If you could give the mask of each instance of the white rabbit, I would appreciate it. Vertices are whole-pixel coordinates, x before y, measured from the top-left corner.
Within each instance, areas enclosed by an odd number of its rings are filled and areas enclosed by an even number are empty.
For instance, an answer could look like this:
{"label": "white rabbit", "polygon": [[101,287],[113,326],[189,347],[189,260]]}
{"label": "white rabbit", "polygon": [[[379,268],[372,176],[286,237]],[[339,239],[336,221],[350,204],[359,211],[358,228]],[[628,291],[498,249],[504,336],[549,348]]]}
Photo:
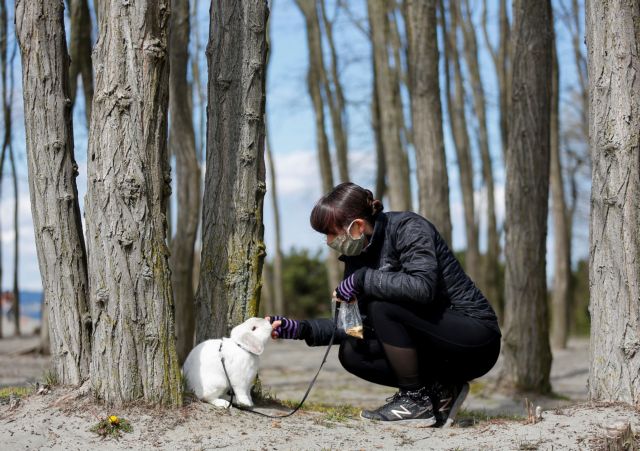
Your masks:
{"label": "white rabbit", "polygon": [[263,353],[265,345],[271,336],[272,326],[267,319],[253,317],[233,328],[229,338],[207,340],[196,346],[189,354],[183,365],[183,376],[186,381],[187,389],[193,391],[199,399],[212,404],[217,407],[229,407],[229,402],[221,398],[229,391],[229,384],[221,362],[222,357],[238,403],[247,406],[253,406],[250,391],[259,367],[259,356]]}

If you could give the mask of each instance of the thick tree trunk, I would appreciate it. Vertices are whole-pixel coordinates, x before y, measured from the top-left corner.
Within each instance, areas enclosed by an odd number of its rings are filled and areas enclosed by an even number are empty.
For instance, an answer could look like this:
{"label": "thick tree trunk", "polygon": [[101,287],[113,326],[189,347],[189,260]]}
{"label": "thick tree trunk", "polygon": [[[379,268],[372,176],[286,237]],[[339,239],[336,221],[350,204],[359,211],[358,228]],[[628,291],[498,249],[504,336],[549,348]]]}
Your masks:
{"label": "thick tree trunk", "polygon": [[268,9],[266,0],[254,0],[239,2],[232,0],[222,0],[212,4],[208,52],[209,74],[208,86],[209,92],[207,131],[207,161],[203,215],[203,244],[200,282],[196,299],[196,342],[227,334],[231,327],[258,313],[265,246],[263,242],[263,200],[266,189],[264,156],[265,134],[265,90],[267,46],[266,35]]}
{"label": "thick tree trunk", "polygon": [[465,1],[466,11],[465,18],[461,21],[464,39],[464,47],[465,59],[471,80],[473,96],[473,104],[478,124],[478,147],[480,152],[482,167],[482,177],[487,199],[486,210],[487,226],[487,249],[481,271],[482,275],[478,281],[497,314],[501,318],[502,295],[499,285],[499,267],[498,260],[500,252],[500,248],[496,217],[494,178],[488,135],[485,93],[479,67],[477,38],[471,14],[471,8],[468,0]]}
{"label": "thick tree trunk", "polygon": [[[316,139],[323,192],[328,193],[334,187],[334,181],[328,139],[325,127],[324,105],[321,92],[322,74],[320,69],[323,65],[320,31],[315,0],[295,0],[305,18],[309,56],[309,65],[307,77],[308,88],[313,105],[315,121]],[[337,286],[341,278],[340,264],[334,252],[328,254],[326,263],[327,267],[330,293]]]}
{"label": "thick tree trunk", "polygon": [[564,188],[560,150],[559,92],[559,71],[556,46],[554,38],[553,51],[553,68],[552,81],[550,146],[550,182],[554,236],[554,272],[553,289],[551,297],[551,340],[554,347],[563,350],[567,345],[569,326],[571,271],[570,263],[571,259],[571,239],[564,196]]}
{"label": "thick tree trunk", "polygon": [[408,52],[409,84],[411,91],[411,106],[414,142],[416,155],[416,167],[418,184],[419,212],[430,219],[449,243],[451,239],[451,223],[449,205],[449,191],[442,125],[442,111],[440,99],[436,6],[436,0],[408,0],[406,4],[408,21],[407,27],[409,39]]}
{"label": "thick tree trunk", "polygon": [[550,0],[521,1],[514,2],[513,67],[512,96],[506,174],[506,257],[504,351],[506,380],[518,388],[545,393],[550,391],[549,375],[551,363],[549,340],[545,263],[548,209],[550,140],[551,54],[553,30]]}
{"label": "thick tree trunk", "polygon": [[85,100],[85,110],[88,126],[90,122],[91,110],[93,95],[93,74],[91,54],[91,18],[87,0],[70,0],[70,15],[71,19],[70,34],[70,50],[71,63],[69,69],[69,75],[71,102],[75,103],[78,76],[82,77],[83,88]]}
{"label": "thick tree trunk", "polygon": [[63,14],[64,6],[61,1],[34,2],[27,0],[17,0],[15,15],[16,30],[22,55],[24,110],[30,194],[37,252],[49,325],[53,368],[60,384],[79,384],[89,378],[90,340],[90,319],[88,311],[87,265],[76,183],[77,165],[74,160],[72,123],[69,99],[68,72],[69,57],[67,53]]}
{"label": "thick tree trunk", "polygon": [[127,2],[99,2],[99,36],[95,51],[96,85],[89,140],[88,171],[88,188],[85,206],[89,255],[89,281],[93,326],[91,377],[94,393],[109,404],[117,404],[140,399],[166,405],[181,405],[180,368],[176,357],[172,290],[168,261],[166,207],[170,191],[170,168],[168,163],[166,142],[169,65],[167,47],[169,24],[169,6],[167,0],[139,1],[134,4]]}
{"label": "thick tree trunk", "polygon": [[172,273],[172,282],[175,306],[175,316],[176,346],[179,361],[183,363],[193,346],[195,329],[193,276],[194,248],[200,213],[200,168],[196,153],[195,135],[193,123],[190,96],[186,94],[191,92],[187,78],[189,58],[188,52],[190,28],[188,0],[172,0],[170,43],[169,113],[170,117],[169,146],[176,159],[177,195],[177,221],[176,232],[171,241],[171,256],[169,261]]}
{"label": "thick tree trunk", "polygon": [[389,64],[388,51],[389,34],[388,11],[387,0],[368,0],[367,4],[372,38],[373,56],[376,72],[376,86],[380,111],[385,113],[380,115],[380,128],[384,151],[387,179],[387,192],[390,203],[390,210],[411,210],[410,181],[406,155],[404,154],[400,136],[397,103],[395,97],[398,93],[392,69]]}
{"label": "thick tree trunk", "polygon": [[590,105],[590,143],[592,162],[591,218],[590,229],[590,300],[591,326],[589,392],[591,399],[600,400],[622,401],[635,405],[640,405],[640,237],[640,93],[640,3],[636,1],[609,0],[588,0],[586,10]]}
{"label": "thick tree trunk", "polygon": [[[450,25],[444,34],[447,40],[445,44],[445,65],[446,95],[454,144],[458,161],[460,188],[462,196],[464,211],[465,232],[467,244],[465,259],[465,269],[474,280],[478,280],[479,260],[478,228],[475,218],[474,185],[473,180],[474,176],[465,107],[465,90],[463,85],[457,36],[460,13],[455,3],[451,3],[450,10]],[[454,80],[453,91],[451,88],[451,69],[453,69]]]}

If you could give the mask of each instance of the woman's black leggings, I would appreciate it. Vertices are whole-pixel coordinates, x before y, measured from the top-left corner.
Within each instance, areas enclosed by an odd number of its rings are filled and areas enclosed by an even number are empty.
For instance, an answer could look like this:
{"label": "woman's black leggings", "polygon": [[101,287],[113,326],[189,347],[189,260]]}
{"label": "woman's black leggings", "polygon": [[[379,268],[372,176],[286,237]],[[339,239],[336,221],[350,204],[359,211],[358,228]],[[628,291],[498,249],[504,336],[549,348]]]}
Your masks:
{"label": "woman's black leggings", "polygon": [[[494,365],[498,357],[500,349],[500,334],[486,325],[483,321],[465,315],[457,311],[448,309],[435,313],[426,314],[409,306],[387,302],[376,301],[368,304],[364,339],[349,337],[341,344],[339,355],[340,362],[347,371],[359,377],[374,383],[395,387],[402,385],[399,380],[397,356],[386,355],[394,350],[402,351],[412,348],[416,350],[420,383],[424,385],[436,381],[443,383],[466,382],[486,374]],[[367,327],[367,323],[373,326],[373,330]]]}

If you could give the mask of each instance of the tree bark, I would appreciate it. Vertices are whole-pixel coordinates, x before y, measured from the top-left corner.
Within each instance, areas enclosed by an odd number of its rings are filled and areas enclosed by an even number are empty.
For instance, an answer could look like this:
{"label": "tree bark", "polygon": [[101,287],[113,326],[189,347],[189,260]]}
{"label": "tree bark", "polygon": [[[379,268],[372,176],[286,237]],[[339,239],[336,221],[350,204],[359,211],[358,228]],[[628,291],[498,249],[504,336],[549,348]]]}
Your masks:
{"label": "tree bark", "polygon": [[486,103],[484,89],[479,67],[477,38],[471,15],[471,8],[468,0],[465,0],[466,12],[465,18],[461,20],[464,40],[464,47],[465,59],[471,81],[473,96],[473,104],[478,124],[478,147],[480,152],[482,168],[482,179],[486,191],[487,203],[486,209],[487,227],[487,249],[481,271],[482,275],[479,280],[482,290],[492,304],[500,319],[502,315],[502,295],[499,285],[499,263],[500,247],[496,216],[494,179],[487,124]]}
{"label": "tree bark", "polygon": [[507,380],[517,388],[544,393],[550,391],[549,377],[551,362],[549,339],[545,264],[549,189],[550,119],[551,77],[552,73],[551,54],[553,30],[550,0],[522,1],[514,1],[513,68],[512,95],[506,173],[506,232],[505,319],[503,351]]}
{"label": "tree bark", "polygon": [[240,1],[222,0],[212,4],[208,52],[209,75],[208,84],[207,161],[203,215],[203,244],[200,282],[196,298],[196,335],[197,343],[209,338],[226,335],[233,326],[258,313],[265,246],[263,242],[263,200],[266,189],[264,156],[265,130],[264,116],[267,43],[266,30],[268,11],[267,2],[263,0]]}
{"label": "tree bark", "polygon": [[569,325],[571,274],[571,238],[564,195],[564,186],[560,153],[559,89],[559,71],[556,42],[554,37],[552,62],[553,66],[552,81],[551,102],[550,157],[550,184],[552,203],[552,211],[554,234],[554,272],[553,289],[551,297],[551,341],[554,348],[565,349],[567,345]]}
{"label": "tree bark", "polygon": [[371,31],[374,63],[376,70],[376,86],[380,111],[385,113],[380,115],[380,127],[382,140],[384,147],[385,164],[387,173],[387,189],[391,210],[407,211],[411,209],[410,186],[410,180],[406,154],[403,153],[403,148],[400,137],[397,103],[395,96],[399,93],[394,80],[393,71],[389,64],[388,51],[389,34],[388,5],[387,0],[368,0],[367,4]]}
{"label": "tree bark", "polygon": [[586,34],[587,38],[590,112],[590,144],[592,160],[592,175],[589,272],[591,325],[589,393],[591,399],[600,400],[622,401],[635,405],[640,404],[640,242],[638,231],[640,227],[640,78],[640,2],[619,0],[601,1],[588,0],[586,4]]}
{"label": "tree bark", "polygon": [[93,324],[91,377],[94,393],[111,405],[141,399],[154,403],[176,406],[181,404],[180,370],[176,353],[171,279],[168,261],[166,207],[170,191],[170,173],[166,142],[169,70],[167,46],[169,26],[169,6],[167,0],[149,1],[140,0],[134,4],[127,2],[99,2],[99,36],[95,51],[96,89],[91,120],[88,162],[88,188],[85,206],[89,255],[89,293]]}
{"label": "tree bark", "polygon": [[408,22],[408,50],[409,84],[411,92],[411,106],[413,135],[416,157],[416,168],[418,184],[419,212],[430,219],[436,226],[447,242],[451,243],[451,223],[449,205],[449,190],[442,124],[442,111],[440,99],[436,6],[436,0],[409,0],[406,2]]}
{"label": "tree bark", "polygon": [[91,109],[93,98],[93,72],[91,54],[91,17],[87,0],[70,0],[70,16],[71,20],[70,33],[70,50],[71,63],[69,69],[70,92],[72,105],[74,104],[77,90],[77,80],[80,75],[82,78],[83,88],[85,100],[85,112],[87,120],[87,126],[89,126],[91,113]]}
{"label": "tree bark", "polygon": [[71,110],[69,99],[68,70],[69,58],[67,52],[64,25],[64,7],[62,1],[49,1],[37,2],[17,0],[15,15],[16,30],[22,56],[24,110],[29,184],[36,245],[46,308],[48,313],[53,369],[60,384],[79,384],[89,378],[90,340],[90,318],[88,312],[87,265],[76,183],[77,165],[74,159]]}
{"label": "tree bark", "polygon": [[[309,65],[307,77],[307,83],[314,110],[316,138],[323,193],[329,193],[334,186],[334,181],[327,134],[326,135],[324,105],[321,92],[322,74],[320,68],[324,65],[322,57],[321,38],[315,0],[295,0],[305,19],[307,34],[307,42],[309,54]],[[336,287],[341,279],[340,263],[334,253],[329,253],[326,260],[330,292]]]}
{"label": "tree bark", "polygon": [[195,135],[193,123],[190,96],[185,94],[191,92],[187,76],[189,57],[188,51],[190,30],[189,0],[173,0],[172,7],[170,42],[169,112],[170,116],[169,147],[176,159],[177,195],[177,221],[176,232],[171,242],[171,256],[169,261],[172,273],[172,282],[175,306],[176,349],[179,361],[183,363],[193,346],[195,329],[193,276],[194,248],[200,213],[200,169],[196,151]]}
{"label": "tree bark", "polygon": [[[446,67],[445,71],[446,95],[454,144],[458,161],[460,188],[462,195],[467,246],[465,257],[465,269],[474,280],[478,279],[479,260],[478,229],[475,217],[475,210],[473,178],[474,174],[471,155],[467,121],[465,110],[465,90],[463,84],[458,47],[458,41],[457,37],[460,12],[456,4],[453,1],[450,5],[450,14],[451,22],[444,34],[447,41],[445,45],[445,61]],[[453,69],[454,81],[453,91],[451,87],[451,69]]]}

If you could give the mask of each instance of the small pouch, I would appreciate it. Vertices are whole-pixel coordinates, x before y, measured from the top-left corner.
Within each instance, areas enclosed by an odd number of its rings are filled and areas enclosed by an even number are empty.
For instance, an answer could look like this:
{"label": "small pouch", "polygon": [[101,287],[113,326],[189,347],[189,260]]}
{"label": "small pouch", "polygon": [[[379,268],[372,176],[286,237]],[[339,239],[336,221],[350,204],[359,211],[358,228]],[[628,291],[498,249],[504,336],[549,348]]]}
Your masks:
{"label": "small pouch", "polygon": [[342,302],[338,311],[338,328],[344,330],[347,334],[356,338],[363,339],[363,325],[357,302],[346,303]]}

